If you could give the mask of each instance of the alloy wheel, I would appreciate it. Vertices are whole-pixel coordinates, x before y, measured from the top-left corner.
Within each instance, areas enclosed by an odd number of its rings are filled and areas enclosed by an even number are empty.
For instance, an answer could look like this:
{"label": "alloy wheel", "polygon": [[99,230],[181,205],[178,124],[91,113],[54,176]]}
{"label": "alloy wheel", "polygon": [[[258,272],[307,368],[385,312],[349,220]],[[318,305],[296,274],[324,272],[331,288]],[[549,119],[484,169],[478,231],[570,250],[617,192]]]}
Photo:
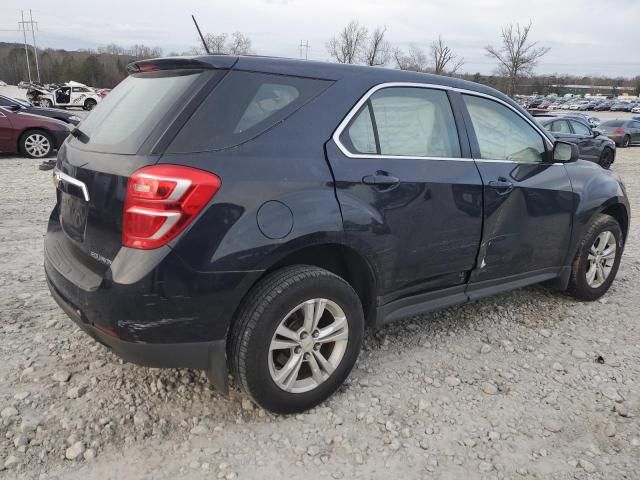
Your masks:
{"label": "alloy wheel", "polygon": [[347,318],[341,307],[331,300],[320,298],[315,298],[302,303],[289,312],[280,323],[274,334],[269,347],[269,371],[273,380],[279,388],[291,393],[304,393],[314,389],[327,380],[340,364],[344,356],[348,344],[349,334]]}
{"label": "alloy wheel", "polygon": [[606,230],[599,234],[595,240],[589,251],[588,258],[588,264],[586,274],[587,284],[592,288],[598,288],[603,285],[609,276],[615,263],[617,247],[616,239],[612,232]]}
{"label": "alloy wheel", "polygon": [[50,153],[51,149],[51,144],[49,140],[45,135],[38,133],[33,133],[26,138],[24,145],[26,152],[31,156],[36,158],[40,158],[44,157]]}

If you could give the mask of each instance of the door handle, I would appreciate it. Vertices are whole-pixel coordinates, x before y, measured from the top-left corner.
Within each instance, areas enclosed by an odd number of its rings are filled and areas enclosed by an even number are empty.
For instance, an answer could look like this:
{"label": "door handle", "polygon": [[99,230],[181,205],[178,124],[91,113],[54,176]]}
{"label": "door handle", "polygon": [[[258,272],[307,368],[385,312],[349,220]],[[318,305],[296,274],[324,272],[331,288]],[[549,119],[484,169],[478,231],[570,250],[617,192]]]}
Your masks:
{"label": "door handle", "polygon": [[499,195],[503,195],[507,194],[513,190],[514,184],[503,177],[499,177],[498,180],[489,181],[488,186],[496,191]]}
{"label": "door handle", "polygon": [[362,182],[367,185],[386,186],[390,186],[395,185],[400,183],[400,179],[385,172],[378,172],[374,175],[367,175],[362,178]]}

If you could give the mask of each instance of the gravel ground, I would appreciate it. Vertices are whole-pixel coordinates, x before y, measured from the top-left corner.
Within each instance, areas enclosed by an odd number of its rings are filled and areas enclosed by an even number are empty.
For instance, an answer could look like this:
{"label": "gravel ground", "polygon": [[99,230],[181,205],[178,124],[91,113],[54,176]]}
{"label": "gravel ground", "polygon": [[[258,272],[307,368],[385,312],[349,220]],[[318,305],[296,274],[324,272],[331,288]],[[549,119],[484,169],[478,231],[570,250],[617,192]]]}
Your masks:
{"label": "gravel ground", "polygon": [[[0,467],[1,478],[21,479],[154,478],[273,478],[284,473],[291,478],[348,478],[529,479],[636,479],[640,470],[640,299],[640,227],[634,221],[620,271],[610,293],[596,303],[580,303],[540,285],[394,324],[367,334],[361,358],[345,386],[322,406],[304,414],[279,418],[255,407],[234,387],[227,399],[210,388],[201,373],[185,370],[153,370],[125,363],[82,333],[57,307],[47,291],[42,270],[42,237],[54,197],[50,173],[37,170],[38,161],[0,156],[4,172],[0,198]],[[620,150],[614,168],[624,179],[634,208],[640,210],[640,148]]]}

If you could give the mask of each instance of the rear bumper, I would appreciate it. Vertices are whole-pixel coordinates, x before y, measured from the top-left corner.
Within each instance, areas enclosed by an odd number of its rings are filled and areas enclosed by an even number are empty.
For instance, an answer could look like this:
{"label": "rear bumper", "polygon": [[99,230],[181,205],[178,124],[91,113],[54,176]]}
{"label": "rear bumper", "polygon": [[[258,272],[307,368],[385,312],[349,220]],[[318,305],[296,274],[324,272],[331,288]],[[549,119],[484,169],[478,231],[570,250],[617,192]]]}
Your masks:
{"label": "rear bumper", "polygon": [[616,146],[620,146],[623,144],[624,140],[624,135],[620,136],[616,135],[607,135],[607,137],[615,142]]}
{"label": "rear bumper", "polygon": [[220,392],[227,393],[228,389],[228,372],[226,358],[226,339],[212,341],[175,343],[154,343],[130,342],[119,339],[114,331],[102,328],[90,321],[82,311],[70,303],[57,289],[52,283],[47,274],[47,284],[54,300],[68,316],[72,320],[88,335],[111,350],[123,360],[140,365],[155,368],[185,368],[205,370],[210,381]]}

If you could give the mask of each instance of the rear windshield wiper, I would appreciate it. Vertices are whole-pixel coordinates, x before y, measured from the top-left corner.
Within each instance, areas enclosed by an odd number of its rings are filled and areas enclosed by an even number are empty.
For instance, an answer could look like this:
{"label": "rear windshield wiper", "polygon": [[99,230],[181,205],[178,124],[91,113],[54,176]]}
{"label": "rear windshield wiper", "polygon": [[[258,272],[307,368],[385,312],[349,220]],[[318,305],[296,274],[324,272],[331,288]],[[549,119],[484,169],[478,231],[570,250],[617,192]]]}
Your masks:
{"label": "rear windshield wiper", "polygon": [[84,143],[87,143],[90,139],[89,135],[88,135],[79,128],[76,125],[70,132],[70,134],[79,140]]}

